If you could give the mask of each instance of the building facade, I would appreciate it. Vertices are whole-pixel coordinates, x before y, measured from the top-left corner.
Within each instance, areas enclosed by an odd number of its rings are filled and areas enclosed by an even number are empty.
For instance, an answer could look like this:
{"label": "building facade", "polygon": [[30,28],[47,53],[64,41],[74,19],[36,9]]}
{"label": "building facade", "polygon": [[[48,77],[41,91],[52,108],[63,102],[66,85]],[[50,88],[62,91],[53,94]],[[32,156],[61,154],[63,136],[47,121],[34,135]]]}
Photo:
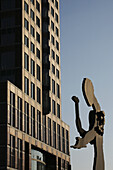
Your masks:
{"label": "building facade", "polygon": [[10,169],[43,170],[67,170],[71,168],[70,163],[70,154],[69,127],[66,123],[62,121],[61,114],[61,90],[60,55],[60,25],[59,4],[59,0],[19,0],[21,1],[13,0],[0,0],[0,132],[1,136],[0,141],[0,169]]}

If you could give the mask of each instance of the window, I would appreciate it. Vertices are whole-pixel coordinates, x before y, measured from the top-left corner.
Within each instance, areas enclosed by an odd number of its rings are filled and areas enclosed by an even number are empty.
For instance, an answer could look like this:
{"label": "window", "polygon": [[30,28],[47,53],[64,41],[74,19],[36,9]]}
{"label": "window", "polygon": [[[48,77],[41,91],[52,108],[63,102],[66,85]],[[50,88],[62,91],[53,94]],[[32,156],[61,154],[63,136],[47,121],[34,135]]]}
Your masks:
{"label": "window", "polygon": [[37,47],[36,50],[36,55],[40,60],[40,51]]}
{"label": "window", "polygon": [[24,129],[25,133],[29,134],[29,105],[25,100],[24,105]]}
{"label": "window", "polygon": [[66,152],[69,156],[69,133],[66,129]]}
{"label": "window", "polygon": [[31,84],[31,98],[35,99],[35,85],[32,81]]}
{"label": "window", "polygon": [[58,16],[55,12],[55,19],[57,22],[58,24]]}
{"label": "window", "polygon": [[31,108],[31,136],[35,137],[35,109],[32,105]]}
{"label": "window", "polygon": [[56,115],[55,102],[56,101],[52,100],[52,112],[55,116]]}
{"label": "window", "polygon": [[61,143],[60,130],[60,126],[61,125],[57,124],[57,137],[58,135],[57,140],[58,146],[58,150],[61,150]]}
{"label": "window", "polygon": [[59,31],[57,27],[56,28],[56,35],[59,36]]}
{"label": "window", "polygon": [[60,70],[56,69],[56,75],[59,80],[59,71]]}
{"label": "window", "polygon": [[35,75],[35,64],[34,60],[31,59],[31,73],[34,77]]}
{"label": "window", "polygon": [[29,8],[28,4],[24,1],[24,9],[29,15]]}
{"label": "window", "polygon": [[64,132],[64,128],[62,126],[62,152],[65,153],[65,137]]}
{"label": "window", "polygon": [[34,13],[32,9],[31,10],[31,11],[30,15],[33,21],[34,21]]}
{"label": "window", "polygon": [[40,13],[40,5],[38,1],[36,1],[36,8]]}
{"label": "window", "polygon": [[55,74],[55,67],[52,63],[52,73]]}
{"label": "window", "polygon": [[15,127],[15,94],[12,92],[10,92],[10,125],[14,127]]}
{"label": "window", "polygon": [[28,72],[29,70],[29,57],[25,52],[24,54],[24,67]]}
{"label": "window", "polygon": [[29,49],[29,40],[27,36],[25,34],[24,36],[24,43]]}
{"label": "window", "polygon": [[29,21],[28,23],[27,19],[24,18],[24,26],[28,31],[29,29]]}
{"label": "window", "polygon": [[42,127],[43,137],[43,142],[46,143],[46,116],[43,115],[42,123]]}
{"label": "window", "polygon": [[60,98],[60,87],[57,83],[57,97]]}
{"label": "window", "polygon": [[19,96],[17,102],[17,128],[20,130],[22,130],[22,100]]}
{"label": "window", "polygon": [[55,0],[55,5],[58,10],[58,2],[59,1]]}
{"label": "window", "polygon": [[26,76],[24,80],[24,91],[28,96],[29,94],[29,80]]}
{"label": "window", "polygon": [[57,102],[57,117],[60,118],[60,106]]}
{"label": "window", "polygon": [[35,31],[33,27],[31,25],[31,34],[34,38],[35,36]]}
{"label": "window", "polygon": [[51,36],[51,41],[54,46],[54,38],[52,34]]}
{"label": "window", "polygon": [[51,6],[51,13],[54,18],[54,10]]}
{"label": "window", "polygon": [[40,67],[37,63],[37,78],[40,82]]}
{"label": "window", "polygon": [[40,88],[37,87],[37,101],[40,105],[41,101],[41,92]]}
{"label": "window", "polygon": [[10,148],[9,152],[10,158],[10,166],[11,168],[15,168],[15,137],[11,135],[10,136]]}
{"label": "window", "polygon": [[55,95],[55,82],[52,78],[52,91]]}
{"label": "window", "polygon": [[35,55],[35,46],[31,41],[31,50]]}
{"label": "window", "polygon": [[51,20],[51,27],[54,32],[54,24]]}
{"label": "window", "polygon": [[53,121],[53,147],[56,148],[56,122]]}
{"label": "window", "polygon": [[55,59],[55,53],[52,49],[51,54],[52,58]]}
{"label": "window", "polygon": [[40,35],[37,31],[36,35],[36,39],[40,44]]}
{"label": "window", "polygon": [[41,140],[41,113],[38,109],[37,112],[37,139]]}
{"label": "window", "polygon": [[18,169],[22,169],[22,140],[18,138],[17,139],[17,167]]}
{"label": "window", "polygon": [[52,119],[48,118],[48,145],[51,145],[51,120]]}
{"label": "window", "polygon": [[60,56],[56,55],[56,61],[58,65],[59,63],[59,57]]}
{"label": "window", "polygon": [[59,44],[56,40],[56,47],[58,51],[59,49]]}
{"label": "window", "polygon": [[31,0],[31,1],[34,6],[34,0]]}
{"label": "window", "polygon": [[40,20],[36,15],[36,23],[39,28],[40,28]]}

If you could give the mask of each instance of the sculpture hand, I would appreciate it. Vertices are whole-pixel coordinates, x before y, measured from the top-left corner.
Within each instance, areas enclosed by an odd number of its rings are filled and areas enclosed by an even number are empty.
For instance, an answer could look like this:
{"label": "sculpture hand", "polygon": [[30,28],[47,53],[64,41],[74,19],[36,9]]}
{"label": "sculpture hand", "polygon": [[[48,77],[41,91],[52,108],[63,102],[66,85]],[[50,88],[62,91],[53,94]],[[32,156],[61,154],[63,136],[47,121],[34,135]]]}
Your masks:
{"label": "sculpture hand", "polygon": [[79,103],[79,101],[78,97],[74,96],[72,96],[72,100],[76,103]]}

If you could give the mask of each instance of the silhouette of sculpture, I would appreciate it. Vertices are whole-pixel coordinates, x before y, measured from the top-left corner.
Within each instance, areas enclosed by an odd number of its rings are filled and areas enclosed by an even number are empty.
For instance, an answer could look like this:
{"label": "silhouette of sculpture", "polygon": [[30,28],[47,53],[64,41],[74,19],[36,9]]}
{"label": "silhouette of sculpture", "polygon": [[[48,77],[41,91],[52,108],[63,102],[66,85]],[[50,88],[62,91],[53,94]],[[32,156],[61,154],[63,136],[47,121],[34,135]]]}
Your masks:
{"label": "silhouette of sculpture", "polygon": [[94,159],[93,170],[104,170],[104,162],[103,145],[103,138],[105,119],[105,115],[103,111],[102,112],[99,104],[94,94],[94,90],[92,82],[88,78],[84,78],[82,85],[82,87],[83,95],[88,106],[92,106],[93,110],[92,109],[89,113],[89,129],[90,130],[86,131],[82,128],[81,121],[79,115],[79,99],[75,96],[72,97],[72,99],[75,103],[75,107],[76,121],[75,121],[77,129],[81,137],[76,137],[76,142],[74,146],[70,146],[75,149],[79,149],[85,147],[89,143],[92,145],[94,145]]}

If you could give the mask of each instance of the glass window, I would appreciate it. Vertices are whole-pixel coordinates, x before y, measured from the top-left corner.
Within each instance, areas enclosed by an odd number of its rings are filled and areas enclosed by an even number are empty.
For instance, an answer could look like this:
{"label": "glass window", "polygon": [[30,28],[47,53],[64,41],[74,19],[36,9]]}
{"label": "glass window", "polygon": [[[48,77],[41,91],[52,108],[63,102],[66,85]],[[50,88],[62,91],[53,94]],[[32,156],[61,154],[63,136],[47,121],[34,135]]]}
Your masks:
{"label": "glass window", "polygon": [[54,46],[54,38],[52,34],[51,36],[51,41]]}
{"label": "glass window", "polygon": [[31,50],[35,55],[35,46],[31,41]]}
{"label": "glass window", "polygon": [[57,102],[57,117],[60,118],[60,106]]}
{"label": "glass window", "polygon": [[51,120],[52,119],[48,118],[48,145],[51,145]]}
{"label": "glass window", "polygon": [[59,63],[59,57],[60,56],[56,55],[56,61],[58,65]]}
{"label": "glass window", "polygon": [[52,58],[55,59],[55,53],[52,49],[51,54]]}
{"label": "glass window", "polygon": [[29,70],[29,57],[25,52],[24,54],[24,67],[28,72]]}
{"label": "glass window", "polygon": [[35,75],[35,64],[34,60],[31,59],[31,73],[34,77]]}
{"label": "glass window", "polygon": [[60,87],[57,83],[57,97],[60,98]]}
{"label": "glass window", "polygon": [[29,8],[28,4],[24,1],[24,9],[29,15]]}
{"label": "glass window", "polygon": [[60,70],[56,69],[56,75],[59,80],[59,71]]}
{"label": "glass window", "polygon": [[36,50],[36,55],[40,60],[40,51],[37,47]]}
{"label": "glass window", "polygon": [[24,80],[24,91],[28,96],[29,94],[29,80],[26,76]]}
{"label": "glass window", "polygon": [[40,20],[36,15],[36,23],[39,28],[40,28]]}
{"label": "glass window", "polygon": [[32,25],[31,28],[31,34],[34,38],[35,36],[35,31]]}
{"label": "glass window", "polygon": [[52,78],[52,91],[55,95],[55,82]]}
{"label": "glass window", "polygon": [[57,27],[56,28],[56,34],[59,38],[59,31]]}
{"label": "glass window", "polygon": [[41,101],[41,91],[39,87],[37,87],[37,101],[40,105]]}
{"label": "glass window", "polygon": [[52,73],[55,74],[55,67],[52,63]]}
{"label": "glass window", "polygon": [[51,13],[54,18],[54,10],[51,6]]}
{"label": "glass window", "polygon": [[24,43],[29,49],[29,40],[27,36],[25,34],[24,36]]}
{"label": "glass window", "polygon": [[52,100],[52,112],[55,116],[56,114],[55,102],[56,101]]}
{"label": "glass window", "polygon": [[15,127],[15,94],[12,92],[10,92],[10,125],[14,127]]}
{"label": "glass window", "polygon": [[18,169],[22,169],[22,140],[18,138],[17,139],[17,167]]}
{"label": "glass window", "polygon": [[69,156],[69,133],[66,129],[66,152]]}
{"label": "glass window", "polygon": [[11,135],[10,136],[10,148],[9,152],[10,158],[10,166],[11,168],[15,168],[15,137]]}
{"label": "glass window", "polygon": [[40,13],[40,5],[38,1],[36,1],[36,8]]}
{"label": "glass window", "polygon": [[51,20],[51,27],[54,32],[54,24]]}
{"label": "glass window", "polygon": [[37,112],[37,139],[41,140],[41,113],[38,109]]}
{"label": "glass window", "polygon": [[42,124],[43,136],[43,142],[46,143],[46,116],[43,115]]}
{"label": "glass window", "polygon": [[64,128],[62,126],[62,152],[65,153],[65,137],[64,132]]}
{"label": "glass window", "polygon": [[58,146],[58,150],[61,150],[61,143],[60,130],[60,126],[61,125],[57,124],[57,137],[58,135],[57,140]]}
{"label": "glass window", "polygon": [[56,148],[56,122],[53,121],[53,147]]}
{"label": "glass window", "polygon": [[24,105],[24,129],[25,133],[29,134],[29,105],[25,100]]}
{"label": "glass window", "polygon": [[32,105],[31,108],[31,136],[35,137],[35,109]]}
{"label": "glass window", "polygon": [[27,19],[24,18],[24,26],[28,31],[29,29],[29,21],[28,23]]}
{"label": "glass window", "polygon": [[40,82],[40,67],[37,63],[37,78]]}
{"label": "glass window", "polygon": [[55,19],[57,22],[58,24],[58,16],[55,12]]}
{"label": "glass window", "polygon": [[32,81],[31,84],[31,98],[35,99],[35,85]]}
{"label": "glass window", "polygon": [[55,5],[58,10],[58,2],[59,1],[55,0]]}
{"label": "glass window", "polygon": [[19,96],[17,102],[17,128],[20,130],[22,130],[22,100]]}
{"label": "glass window", "polygon": [[59,44],[56,40],[56,47],[58,51],[59,49]]}
{"label": "glass window", "polygon": [[32,9],[31,10],[30,15],[33,21],[34,21],[34,13]]}
{"label": "glass window", "polygon": [[36,39],[40,44],[40,35],[37,31],[36,34]]}

